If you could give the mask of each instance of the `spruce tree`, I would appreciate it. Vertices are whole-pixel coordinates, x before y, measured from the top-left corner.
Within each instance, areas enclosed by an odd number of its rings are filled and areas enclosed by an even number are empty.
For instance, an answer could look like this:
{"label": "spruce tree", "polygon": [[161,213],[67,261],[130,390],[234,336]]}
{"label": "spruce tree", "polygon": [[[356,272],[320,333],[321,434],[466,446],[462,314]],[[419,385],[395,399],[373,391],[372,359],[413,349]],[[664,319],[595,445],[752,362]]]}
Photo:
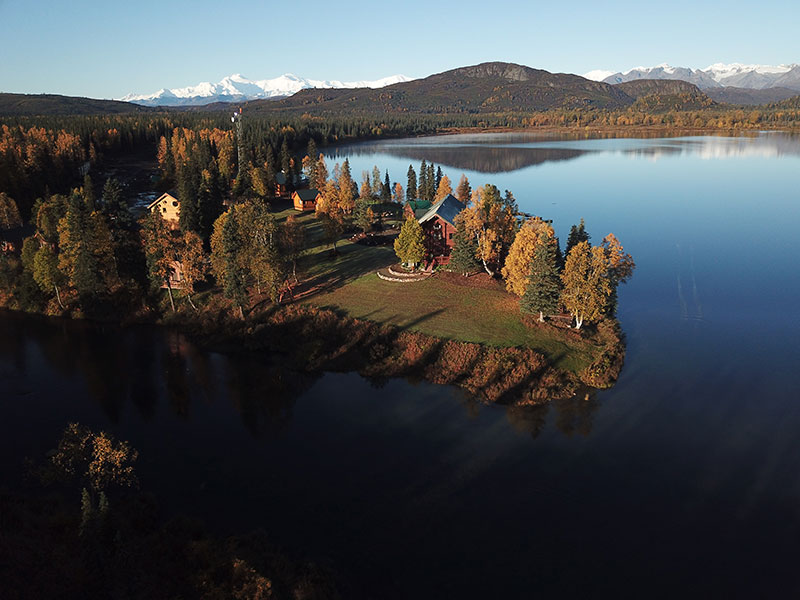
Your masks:
{"label": "spruce tree", "polygon": [[104,184],[102,194],[102,211],[107,217],[110,223],[113,224],[113,229],[119,228],[128,229],[133,226],[134,221],[129,208],[122,195],[122,188],[119,182],[114,178],[108,178]]}
{"label": "spruce tree", "polygon": [[222,253],[224,261],[224,268],[225,274],[223,291],[225,296],[233,301],[238,310],[240,318],[244,319],[243,308],[247,298],[246,273],[238,258],[245,249],[237,221],[232,214],[224,223],[222,230]]}
{"label": "spruce tree", "polygon": [[178,198],[180,202],[179,224],[182,231],[191,231],[201,234],[200,211],[198,204],[198,188],[193,166],[186,164],[178,172]]}
{"label": "spruce tree", "polygon": [[[210,236],[213,228],[213,224],[223,211],[223,193],[220,175],[213,160],[208,169],[203,171],[202,178],[199,186],[197,208],[198,206],[200,231],[196,232],[205,242]],[[273,192],[275,188],[274,179],[270,180],[268,174],[265,178],[267,188]]]}
{"label": "spruce tree", "polygon": [[280,154],[279,159],[280,163],[280,167],[283,172],[287,177],[287,186],[288,184],[289,174],[290,168],[291,154],[290,154],[286,138],[284,137],[280,150]]}
{"label": "spruce tree", "polygon": [[383,183],[381,191],[381,199],[385,202],[391,201],[391,185],[388,170],[385,173],[384,183]]}
{"label": "spruce tree", "polygon": [[87,207],[90,212],[95,210],[95,199],[93,183],[91,178],[89,174],[87,173],[84,178],[83,191],[83,197]]}
{"label": "spruce tree", "polygon": [[315,163],[317,159],[319,154],[314,138],[311,138],[308,143],[307,150],[307,155],[311,161],[311,165]]}
{"label": "spruce tree", "polygon": [[428,168],[428,173],[426,179],[427,184],[426,197],[427,201],[433,201],[437,187],[436,175],[433,163],[429,163]]}
{"label": "spruce tree", "polygon": [[544,322],[544,316],[555,314],[558,309],[558,305],[561,292],[561,282],[558,271],[556,252],[557,242],[545,233],[540,233],[531,263],[531,267],[528,286],[520,301],[520,308],[522,312],[532,314],[538,312],[540,322]]}
{"label": "spruce tree", "polygon": [[428,173],[427,164],[426,160],[423,159],[421,163],[419,172],[417,190],[420,200],[427,200],[427,188],[428,190],[427,179]]}
{"label": "spruce tree", "polygon": [[411,201],[417,199],[418,194],[417,189],[417,176],[414,170],[412,165],[409,165],[407,173],[407,177],[406,200]]}
{"label": "spruce tree", "polygon": [[68,278],[70,285],[75,288],[81,298],[82,303],[88,300],[91,296],[99,291],[100,283],[100,274],[92,243],[93,225],[90,218],[90,213],[82,195],[73,194],[68,203],[68,207],[65,216],[58,223],[59,244],[59,268]]}
{"label": "spruce tree", "polygon": [[362,230],[366,234],[372,229],[374,218],[374,214],[369,201],[360,198],[356,201],[353,220],[354,224]]}
{"label": "spruce tree", "polygon": [[567,257],[574,246],[581,242],[587,242],[591,239],[589,235],[585,230],[584,218],[581,218],[579,225],[572,225],[567,239],[566,248],[564,253]]}
{"label": "spruce tree", "polygon": [[450,270],[460,273],[465,276],[478,269],[480,266],[476,258],[477,244],[474,238],[467,233],[464,223],[461,219],[457,219],[456,230],[454,237],[454,245],[451,251],[449,266]]}

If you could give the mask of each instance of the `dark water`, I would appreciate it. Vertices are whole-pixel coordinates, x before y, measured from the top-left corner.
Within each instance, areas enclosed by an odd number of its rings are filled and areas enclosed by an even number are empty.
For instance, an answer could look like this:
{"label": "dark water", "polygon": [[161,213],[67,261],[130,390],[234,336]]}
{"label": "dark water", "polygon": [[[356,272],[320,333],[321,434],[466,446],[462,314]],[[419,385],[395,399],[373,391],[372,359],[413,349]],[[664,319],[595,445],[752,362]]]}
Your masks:
{"label": "dark water", "polygon": [[438,163],[455,182],[464,170],[474,185],[489,182],[515,193],[521,209],[551,219],[563,240],[570,225],[583,216],[595,242],[613,230],[639,265],[633,280],[620,291],[620,318],[629,340],[627,361],[618,385],[588,401],[574,400],[531,411],[478,406],[455,389],[397,380],[378,385],[351,373],[296,377],[255,356],[229,357],[200,351],[172,332],[146,328],[121,330],[0,315],[0,482],[17,481],[23,456],[43,456],[69,420],[109,429],[139,449],[142,485],[155,493],[166,512],[197,515],[219,534],[264,529],[279,543],[330,563],[353,584],[353,594],[374,598],[555,597],[623,595],[710,597],[794,597],[800,588],[800,391],[798,229],[800,222],[800,140],[783,134],[756,137],[598,140],[534,140],[522,136],[456,137],[402,141],[345,148],[356,175],[376,163],[404,184],[407,165],[423,156]]}

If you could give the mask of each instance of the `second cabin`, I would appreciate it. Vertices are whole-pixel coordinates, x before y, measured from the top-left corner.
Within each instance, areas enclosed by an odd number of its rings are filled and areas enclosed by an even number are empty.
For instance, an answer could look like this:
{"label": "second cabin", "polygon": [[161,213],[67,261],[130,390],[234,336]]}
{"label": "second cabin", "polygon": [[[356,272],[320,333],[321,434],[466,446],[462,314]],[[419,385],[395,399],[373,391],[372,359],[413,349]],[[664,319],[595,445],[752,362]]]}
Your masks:
{"label": "second cabin", "polygon": [[296,210],[301,211],[312,211],[316,209],[317,202],[322,198],[322,194],[317,189],[311,188],[309,189],[303,189],[295,191],[292,195],[293,205]]}
{"label": "second cabin", "polygon": [[157,199],[146,208],[151,212],[159,212],[164,220],[170,228],[177,229],[179,225],[180,205],[180,201],[169,193],[165,193]]}

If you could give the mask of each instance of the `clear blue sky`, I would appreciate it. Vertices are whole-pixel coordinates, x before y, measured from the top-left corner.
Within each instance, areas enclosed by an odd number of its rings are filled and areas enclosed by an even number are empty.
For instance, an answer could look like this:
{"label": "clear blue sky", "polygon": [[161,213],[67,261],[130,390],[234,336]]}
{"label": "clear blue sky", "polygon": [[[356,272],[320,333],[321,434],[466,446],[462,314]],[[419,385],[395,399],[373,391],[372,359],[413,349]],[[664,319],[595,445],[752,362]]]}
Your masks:
{"label": "clear blue sky", "polygon": [[800,62],[800,3],[794,0],[708,2],[677,0],[665,2],[574,0],[570,2],[501,0],[449,2],[410,0],[398,3],[306,0],[301,2],[104,0],[0,0],[0,92],[55,93],[103,98],[119,97],[129,92],[149,93],[164,87],[178,87],[213,81],[237,72],[253,79],[272,78],[288,71],[307,78],[351,80],[372,79],[399,73],[417,78],[452,68],[493,60],[514,62],[555,72],[583,73],[593,69],[625,70],[640,65],[669,64],[701,68],[718,61],[769,64]]}

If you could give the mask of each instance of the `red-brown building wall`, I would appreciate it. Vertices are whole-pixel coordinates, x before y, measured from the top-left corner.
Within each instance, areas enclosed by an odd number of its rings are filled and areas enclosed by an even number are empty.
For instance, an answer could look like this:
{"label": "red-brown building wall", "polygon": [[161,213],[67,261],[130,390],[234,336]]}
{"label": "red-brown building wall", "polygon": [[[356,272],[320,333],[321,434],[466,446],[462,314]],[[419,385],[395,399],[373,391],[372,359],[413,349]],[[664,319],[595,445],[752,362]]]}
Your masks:
{"label": "red-brown building wall", "polygon": [[449,260],[450,252],[454,244],[453,237],[455,233],[455,227],[437,216],[432,219],[422,224],[424,236],[424,243],[427,255],[426,260],[436,259],[441,264],[446,264]]}

